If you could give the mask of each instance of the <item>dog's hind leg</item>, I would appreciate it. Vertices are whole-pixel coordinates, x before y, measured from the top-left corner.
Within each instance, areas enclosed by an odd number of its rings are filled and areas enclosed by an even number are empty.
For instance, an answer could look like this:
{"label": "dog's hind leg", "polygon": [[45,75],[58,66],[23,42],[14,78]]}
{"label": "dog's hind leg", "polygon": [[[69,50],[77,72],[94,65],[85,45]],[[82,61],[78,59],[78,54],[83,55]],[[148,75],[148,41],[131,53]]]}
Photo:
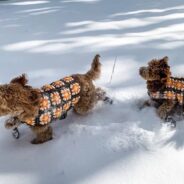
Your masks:
{"label": "dog's hind leg", "polygon": [[80,101],[74,106],[74,111],[78,114],[83,115],[87,113],[91,110],[92,110],[95,105],[96,105],[98,101],[105,101],[103,102],[112,104],[113,102],[113,100],[109,97],[107,96],[105,91],[100,88],[93,88],[93,90],[90,90],[84,93],[84,92],[82,93]]}
{"label": "dog's hind leg", "polygon": [[36,134],[36,138],[31,141],[32,144],[40,144],[50,140],[52,140],[53,136],[52,138],[53,130],[52,132],[52,127],[48,125],[44,125],[46,126],[35,126],[31,127],[32,131]]}
{"label": "dog's hind leg", "polygon": [[101,88],[96,88],[96,92],[95,90],[96,96],[95,94],[96,98],[96,101],[104,101],[106,103],[113,104],[113,100],[108,96],[107,95],[106,91],[105,91]]}
{"label": "dog's hind leg", "polygon": [[76,114],[84,115],[89,112],[89,111],[93,109],[94,105],[96,104],[95,97],[94,95],[85,94],[85,95],[83,94],[80,100],[74,107],[74,112],[78,113]]}

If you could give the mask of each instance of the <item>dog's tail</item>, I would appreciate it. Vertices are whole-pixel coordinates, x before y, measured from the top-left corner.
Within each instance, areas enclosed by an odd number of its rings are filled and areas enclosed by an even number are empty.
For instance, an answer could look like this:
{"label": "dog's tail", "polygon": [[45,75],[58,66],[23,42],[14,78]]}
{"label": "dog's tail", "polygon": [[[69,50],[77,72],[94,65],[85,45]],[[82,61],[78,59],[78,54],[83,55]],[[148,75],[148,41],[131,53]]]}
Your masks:
{"label": "dog's tail", "polygon": [[101,73],[101,64],[99,60],[100,56],[100,55],[97,54],[94,58],[92,64],[91,65],[91,69],[86,73],[86,77],[87,76],[93,80],[95,80],[99,78]]}

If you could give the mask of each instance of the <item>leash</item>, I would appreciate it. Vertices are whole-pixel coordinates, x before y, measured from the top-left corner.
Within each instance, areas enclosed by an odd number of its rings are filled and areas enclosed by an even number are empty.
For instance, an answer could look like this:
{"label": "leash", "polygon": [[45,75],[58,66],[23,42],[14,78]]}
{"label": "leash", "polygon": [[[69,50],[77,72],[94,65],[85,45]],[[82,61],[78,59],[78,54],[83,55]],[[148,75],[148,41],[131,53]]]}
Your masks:
{"label": "leash", "polygon": [[17,127],[12,130],[12,134],[13,138],[18,139],[20,138],[20,133]]}
{"label": "leash", "polygon": [[111,84],[113,77],[116,65],[117,60],[117,56],[116,55],[114,62],[112,71],[111,76],[109,83],[110,84]]}
{"label": "leash", "polygon": [[[113,77],[114,74],[117,61],[117,56],[116,56],[114,61],[111,75],[109,83],[109,85],[111,85]],[[114,101],[112,100],[114,99],[109,98],[111,97],[106,96],[103,101],[108,104],[112,105]]]}

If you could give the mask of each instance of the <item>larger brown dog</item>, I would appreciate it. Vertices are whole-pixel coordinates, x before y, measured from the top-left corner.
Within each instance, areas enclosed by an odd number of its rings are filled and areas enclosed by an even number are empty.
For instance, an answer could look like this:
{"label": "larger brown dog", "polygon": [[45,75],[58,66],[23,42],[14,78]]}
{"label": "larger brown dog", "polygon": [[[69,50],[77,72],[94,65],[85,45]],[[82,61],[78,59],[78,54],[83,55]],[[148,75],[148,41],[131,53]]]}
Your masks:
{"label": "larger brown dog", "polygon": [[23,75],[12,80],[9,84],[1,85],[0,88],[0,116],[9,115],[11,118],[7,120],[5,124],[6,128],[11,128],[16,126],[20,123],[24,123],[28,124],[36,135],[36,139],[33,139],[32,143],[37,144],[45,142],[52,139],[52,129],[50,125],[51,122],[56,119],[62,119],[62,117],[66,115],[67,111],[73,108],[76,113],[80,114],[84,114],[90,111],[94,106],[98,100],[104,100],[105,96],[105,92],[99,88],[96,88],[93,83],[93,80],[99,78],[101,70],[101,65],[99,61],[99,55],[96,55],[92,63],[91,69],[85,74],[76,74],[59,80],[54,82],[49,85],[45,85],[40,89],[35,89],[32,87],[27,85],[28,80],[26,78],[24,74]]}

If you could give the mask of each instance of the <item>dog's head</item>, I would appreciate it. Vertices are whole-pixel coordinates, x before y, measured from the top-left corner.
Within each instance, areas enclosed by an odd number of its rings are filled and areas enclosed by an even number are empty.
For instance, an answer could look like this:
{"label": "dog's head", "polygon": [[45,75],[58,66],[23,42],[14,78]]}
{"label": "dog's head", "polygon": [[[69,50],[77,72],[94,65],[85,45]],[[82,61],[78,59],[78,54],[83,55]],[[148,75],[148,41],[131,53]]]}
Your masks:
{"label": "dog's head", "polygon": [[168,64],[168,58],[167,56],[161,59],[153,59],[152,61],[148,62],[148,66],[144,67],[142,67],[139,69],[139,73],[141,77],[147,81],[147,87],[150,92],[154,92],[164,88],[166,83],[167,79],[171,76],[170,67]]}
{"label": "dog's head", "polygon": [[168,58],[167,56],[161,59],[153,59],[153,60],[149,62],[147,67],[142,67],[139,69],[139,73],[143,79],[147,80],[148,81],[154,81],[163,80],[171,76],[170,67],[168,64]]}
{"label": "dog's head", "polygon": [[27,79],[25,75],[26,74],[24,74],[20,76],[11,80],[9,84],[0,85],[0,116],[9,115],[13,115],[15,116],[22,113],[24,111],[25,107],[28,108],[29,106],[33,106],[38,104],[39,98],[39,94],[38,90],[33,89],[32,87],[27,85],[28,80]]}

